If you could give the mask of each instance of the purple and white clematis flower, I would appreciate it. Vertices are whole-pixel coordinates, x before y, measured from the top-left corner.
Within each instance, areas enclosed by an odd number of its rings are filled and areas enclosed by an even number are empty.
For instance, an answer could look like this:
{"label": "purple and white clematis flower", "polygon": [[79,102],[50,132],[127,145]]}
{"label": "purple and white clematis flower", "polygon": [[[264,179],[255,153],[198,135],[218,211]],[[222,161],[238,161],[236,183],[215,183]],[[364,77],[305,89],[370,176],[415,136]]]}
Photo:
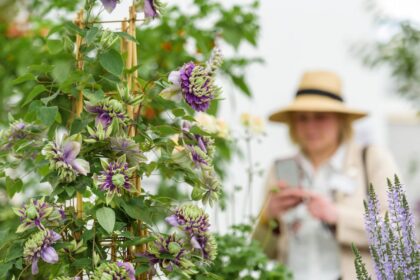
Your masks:
{"label": "purple and white clematis flower", "polygon": [[40,231],[32,235],[29,240],[25,243],[24,247],[24,251],[23,255],[27,264],[32,266],[32,274],[34,275],[38,273],[38,263],[39,259],[41,259],[48,263],[52,264],[57,262],[59,258],[57,252],[52,246],[58,240],[62,237],[57,233],[51,230],[43,230],[45,231]]}
{"label": "purple and white clematis flower", "polygon": [[76,158],[80,154],[81,146],[81,135],[74,135],[69,138],[67,131],[63,129],[59,129],[56,133],[55,141],[47,144],[43,149],[42,153],[50,162],[50,168],[58,171],[60,180],[67,182],[71,182],[75,180],[77,175],[87,175],[90,171],[90,167],[89,163],[85,160]]}

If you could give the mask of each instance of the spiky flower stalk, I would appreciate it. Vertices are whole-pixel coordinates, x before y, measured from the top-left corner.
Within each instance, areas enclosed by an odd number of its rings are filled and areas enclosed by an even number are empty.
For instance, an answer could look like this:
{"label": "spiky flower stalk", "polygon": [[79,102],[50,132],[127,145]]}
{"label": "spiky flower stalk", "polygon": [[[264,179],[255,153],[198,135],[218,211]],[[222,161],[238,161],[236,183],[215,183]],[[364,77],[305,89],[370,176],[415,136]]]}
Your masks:
{"label": "spiky flower stalk", "polygon": [[58,262],[58,254],[52,246],[58,240],[62,237],[55,232],[51,230],[43,230],[45,231],[40,231],[32,235],[26,242],[24,246],[24,250],[23,255],[27,264],[32,266],[32,274],[38,274],[38,262],[40,258],[46,262],[52,264]]}
{"label": "spiky flower stalk", "polygon": [[32,199],[25,205],[21,208],[13,208],[14,212],[19,216],[21,223],[17,229],[17,233],[23,232],[29,229],[33,228],[37,228],[41,230],[45,230],[45,225],[57,225],[59,220],[61,220],[62,216],[59,210],[55,208],[46,202],[44,202],[45,198],[44,197],[39,200]]}
{"label": "spiky flower stalk", "polygon": [[354,262],[356,270],[357,280],[371,280],[371,277],[370,277],[365,265],[363,262],[362,257],[359,250],[352,244],[352,250],[355,256],[355,260]]}
{"label": "spiky flower stalk", "polygon": [[[377,279],[419,279],[420,273],[420,253],[415,234],[414,224],[414,220],[409,208],[404,190],[396,175],[393,183],[388,179],[388,199],[389,211],[384,218],[380,215],[378,199],[372,187],[370,187],[368,199],[365,203],[365,215],[366,227],[368,235],[370,252],[375,266],[375,272]],[[356,255],[356,270],[358,270],[358,279],[367,279],[366,274],[361,266],[363,261]]]}

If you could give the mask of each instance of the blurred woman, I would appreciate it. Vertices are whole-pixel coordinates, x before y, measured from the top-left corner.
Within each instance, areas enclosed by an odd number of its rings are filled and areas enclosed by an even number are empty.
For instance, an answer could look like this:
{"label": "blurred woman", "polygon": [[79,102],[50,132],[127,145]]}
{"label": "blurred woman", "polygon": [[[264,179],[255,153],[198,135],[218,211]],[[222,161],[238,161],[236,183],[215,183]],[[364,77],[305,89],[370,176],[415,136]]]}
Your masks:
{"label": "blurred woman", "polygon": [[[275,161],[269,173],[265,189],[266,198],[259,222],[254,233],[254,238],[259,240],[269,256],[285,263],[294,275],[294,279],[315,279],[320,280],[355,279],[354,258],[351,248],[352,242],[360,249],[365,260],[369,262],[367,238],[364,229],[364,212],[363,201],[366,197],[368,182],[372,183],[381,201],[381,205],[386,205],[386,177],[392,178],[396,172],[395,164],[389,153],[374,146],[363,147],[356,144],[353,138],[352,122],[365,116],[366,113],[346,106],[342,96],[340,79],[335,73],[323,71],[312,71],[304,74],[300,82],[294,101],[288,106],[272,114],[269,119],[274,122],[280,122],[288,125],[291,140],[298,146],[300,152],[291,159],[296,163],[297,171],[281,172],[283,158]],[[291,185],[286,179],[294,173],[298,177],[296,185]]]}

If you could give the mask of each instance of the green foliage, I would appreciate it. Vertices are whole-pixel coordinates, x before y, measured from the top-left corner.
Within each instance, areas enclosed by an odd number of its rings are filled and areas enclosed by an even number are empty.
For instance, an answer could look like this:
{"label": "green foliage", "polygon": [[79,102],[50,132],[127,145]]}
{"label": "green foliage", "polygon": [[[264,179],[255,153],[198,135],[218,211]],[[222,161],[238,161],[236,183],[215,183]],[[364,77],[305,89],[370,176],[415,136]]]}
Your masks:
{"label": "green foliage", "polygon": [[260,245],[257,241],[250,239],[251,230],[251,226],[243,224],[244,225],[237,225],[232,227],[231,232],[223,235],[219,234],[215,236],[218,246],[218,255],[212,266],[208,269],[207,273],[195,277],[196,280],[211,279],[238,279],[249,280],[253,279],[266,280],[285,280],[292,279],[291,273],[281,264],[270,265],[268,257],[264,253]]}
{"label": "green foliage", "polygon": [[[239,5],[227,7],[217,1],[194,1],[198,11],[191,15],[176,6],[168,8],[163,19],[137,29],[137,40],[124,32],[111,32],[89,21],[95,18],[91,9],[94,1],[86,1],[85,10],[87,17],[86,28],[82,29],[69,21],[57,18],[58,22],[46,20],[50,12],[72,11],[81,6],[81,1],[35,1],[28,1],[32,29],[12,38],[7,31],[9,24],[0,24],[0,122],[5,128],[0,131],[0,189],[11,199],[16,193],[27,194],[35,198],[46,195],[46,201],[64,210],[66,217],[57,224],[51,225],[50,229],[60,233],[62,239],[53,246],[59,257],[59,263],[39,263],[39,275],[31,276],[28,260],[23,259],[22,248],[25,242],[38,229],[32,228],[17,234],[19,220],[10,210],[8,201],[1,200],[0,229],[0,278],[46,279],[93,272],[107,256],[106,240],[118,235],[115,246],[122,249],[118,251],[118,259],[123,259],[121,252],[133,246],[153,244],[157,236],[139,237],[133,233],[139,230],[137,220],[141,220],[143,228],[158,235],[159,227],[175,205],[192,199],[205,202],[216,198],[205,191],[210,187],[216,194],[217,178],[225,176],[225,164],[231,159],[233,143],[226,138],[193,125],[189,133],[184,133],[181,126],[183,122],[195,123],[194,112],[186,104],[162,99],[159,94],[167,83],[160,81],[172,71],[190,60],[204,62],[215,45],[226,44],[236,50],[246,42],[256,46],[259,29],[256,13],[257,1],[249,6]],[[110,199],[99,187],[97,177],[104,171],[103,160],[117,161],[124,154],[133,173],[143,179],[158,178],[158,191],[146,184],[140,196],[134,192],[118,192]],[[179,146],[195,145],[198,136],[213,140],[216,152],[212,159],[213,164],[205,170],[198,169],[184,153],[175,158],[174,153]],[[242,57],[236,51],[234,56],[225,58],[222,74],[230,78],[234,85],[247,95],[252,95],[244,74],[248,65],[261,60]],[[88,106],[105,106],[115,114],[121,106],[123,113],[130,106],[140,103],[141,109],[137,119],[112,121],[109,127],[99,126],[94,114],[86,110]],[[135,41],[140,54],[139,69],[125,69],[126,54],[121,54],[119,43],[120,38]],[[248,263],[262,270],[263,279],[274,279],[285,272],[281,269],[269,271],[265,269],[263,255]],[[127,137],[128,126],[136,127],[138,134],[124,151],[116,150],[113,140]],[[127,86],[124,75],[139,71],[137,99],[131,92],[125,93]],[[77,193],[84,197],[83,218],[76,218],[75,208],[67,204]],[[74,102],[81,91],[88,102],[79,118],[74,115]],[[75,41],[79,34],[83,39],[80,58],[84,63],[83,69],[78,68],[74,57]],[[137,264],[137,274],[150,270],[150,265],[142,263],[141,256],[130,261]],[[191,266],[201,262],[200,251],[190,247]],[[54,132],[65,126],[69,135],[59,141]],[[67,161],[62,161],[65,148],[71,147],[75,155]],[[112,178],[111,182],[123,186],[123,175]],[[212,114],[217,114],[217,99],[208,111]],[[175,143],[173,137],[183,133],[182,143]],[[208,28],[200,25],[201,21],[213,21]],[[41,183],[48,183],[50,188],[40,190]],[[203,269],[203,274],[219,274]],[[257,244],[252,244],[253,250],[257,250]],[[89,202],[86,198],[93,198],[95,202]],[[101,104],[107,101],[113,104]],[[20,175],[15,177],[8,173]]]}
{"label": "green foliage", "polygon": [[371,278],[362,259],[360,252],[354,244],[352,244],[352,250],[355,256],[354,264],[356,269],[357,279],[360,280],[370,280]]}

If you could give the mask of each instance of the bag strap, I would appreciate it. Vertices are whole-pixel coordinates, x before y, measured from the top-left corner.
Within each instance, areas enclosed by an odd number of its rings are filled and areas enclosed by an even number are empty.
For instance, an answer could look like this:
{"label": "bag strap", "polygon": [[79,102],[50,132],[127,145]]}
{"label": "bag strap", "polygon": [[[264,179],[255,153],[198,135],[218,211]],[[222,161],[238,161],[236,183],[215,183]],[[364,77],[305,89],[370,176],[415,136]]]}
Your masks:
{"label": "bag strap", "polygon": [[369,183],[370,185],[369,179],[367,167],[367,153],[369,146],[370,145],[367,145],[363,147],[362,152],[362,159],[363,169],[365,185],[365,190],[366,196],[368,196],[369,190]]}

